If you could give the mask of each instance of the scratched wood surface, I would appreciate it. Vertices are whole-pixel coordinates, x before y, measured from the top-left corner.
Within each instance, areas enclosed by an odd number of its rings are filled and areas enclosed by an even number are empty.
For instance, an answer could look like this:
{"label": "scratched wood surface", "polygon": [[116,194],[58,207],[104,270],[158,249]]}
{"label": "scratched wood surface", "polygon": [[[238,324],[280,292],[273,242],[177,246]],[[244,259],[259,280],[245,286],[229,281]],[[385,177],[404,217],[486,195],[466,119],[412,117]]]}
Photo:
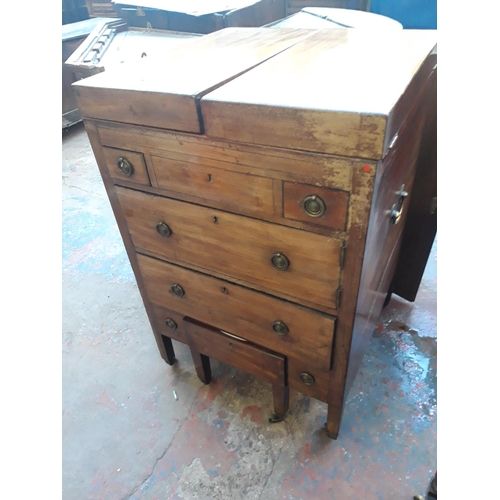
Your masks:
{"label": "scratched wood surface", "polygon": [[436,43],[436,32],[428,30],[397,30],[375,34],[370,30],[321,30],[256,68],[204,96],[200,102],[206,135],[236,141],[373,159],[379,159],[383,156],[387,122],[409,83]]}
{"label": "scratched wood surface", "polygon": [[[310,359],[318,370],[329,372],[330,367],[333,335],[335,323],[334,318],[246,288],[197,272],[143,255],[137,255],[142,276],[145,280],[148,299],[153,303],[169,311],[175,311],[242,337],[266,348],[302,359]],[[166,317],[174,318],[178,326],[172,337],[180,331],[182,336],[183,326],[170,312],[162,312],[161,322],[163,327]],[[285,335],[278,335],[272,327],[277,320],[283,322],[289,330]],[[169,291],[172,283],[178,283],[185,290],[185,295],[179,298]],[[168,336],[170,332],[166,329],[162,332]]]}
{"label": "scratched wood surface", "polygon": [[[169,261],[189,266],[196,265],[209,271],[214,270],[231,277],[236,277],[251,283],[284,293],[291,297],[295,297],[330,307],[336,307],[335,292],[340,283],[340,258],[341,240],[327,237],[216,210],[120,187],[115,188],[132,240],[138,251],[158,255]],[[287,270],[277,270],[272,263],[272,256],[278,253],[286,257],[290,263]],[[172,232],[169,237],[160,236],[156,228],[159,221],[167,224]]]}
{"label": "scratched wood surface", "polygon": [[88,118],[108,119],[112,117],[114,121],[200,133],[202,129],[197,108],[197,99],[202,95],[266,60],[304,38],[311,35],[312,31],[295,29],[285,30],[269,30],[262,28],[228,28],[205,36],[186,40],[163,55],[161,64],[155,59],[151,61],[146,57],[88,78],[74,85],[78,104],[83,115]]}

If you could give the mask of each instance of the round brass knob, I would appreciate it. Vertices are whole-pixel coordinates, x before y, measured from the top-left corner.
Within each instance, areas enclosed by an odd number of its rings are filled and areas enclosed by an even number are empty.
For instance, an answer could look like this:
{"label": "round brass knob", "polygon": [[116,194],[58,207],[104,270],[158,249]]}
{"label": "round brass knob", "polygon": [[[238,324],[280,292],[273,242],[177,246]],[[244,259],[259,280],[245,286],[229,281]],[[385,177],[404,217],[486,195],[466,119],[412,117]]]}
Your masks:
{"label": "round brass knob", "polygon": [[179,285],[175,283],[171,285],[171,289],[172,293],[178,297],[183,297],[185,293],[182,287]]}
{"label": "round brass knob", "polygon": [[313,217],[318,217],[323,216],[326,210],[326,206],[323,200],[319,196],[315,195],[310,195],[303,200],[302,207],[304,211],[308,216]]}
{"label": "round brass knob", "polygon": [[272,325],[273,330],[279,335],[286,335],[289,331],[289,330],[286,324],[285,324],[281,321],[274,321]]}
{"label": "round brass knob", "polygon": [[117,165],[122,174],[129,177],[134,173],[134,169],[132,165],[127,159],[120,157],[117,161]]}
{"label": "round brass knob", "polygon": [[271,260],[272,264],[277,270],[284,271],[288,269],[289,265],[290,264],[288,259],[284,254],[280,253],[275,253],[274,255],[273,253]]}
{"label": "round brass knob", "polygon": [[165,321],[166,326],[171,329],[173,330],[177,329],[177,325],[175,321],[173,319],[169,318],[168,317]]}
{"label": "round brass knob", "polygon": [[300,378],[303,383],[307,385],[313,385],[315,382],[315,378],[310,374],[306,372],[302,372],[300,375]]}
{"label": "round brass knob", "polygon": [[167,224],[162,221],[163,222],[159,222],[156,226],[157,231],[161,236],[166,237],[170,237],[172,233],[171,230]]}

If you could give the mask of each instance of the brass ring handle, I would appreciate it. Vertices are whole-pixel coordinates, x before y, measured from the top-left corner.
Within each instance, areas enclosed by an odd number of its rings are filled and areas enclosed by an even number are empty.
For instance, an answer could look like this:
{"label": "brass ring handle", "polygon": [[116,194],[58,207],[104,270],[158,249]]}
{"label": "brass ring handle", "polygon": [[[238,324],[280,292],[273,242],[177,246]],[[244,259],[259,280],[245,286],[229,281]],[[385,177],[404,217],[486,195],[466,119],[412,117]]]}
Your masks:
{"label": "brass ring handle", "polygon": [[278,270],[283,271],[287,270],[290,264],[290,263],[287,257],[283,254],[278,252],[279,253],[274,253],[271,258],[271,262],[274,267]]}
{"label": "brass ring handle", "polygon": [[165,321],[166,326],[171,329],[173,330],[177,329],[177,325],[175,321],[173,319],[169,318],[168,317]]}
{"label": "brass ring handle", "polygon": [[408,195],[408,193],[405,189],[405,185],[403,184],[399,193],[399,197],[398,208],[396,208],[396,204],[393,205],[391,210],[390,219],[391,224],[395,225],[399,223],[403,212],[403,208],[404,202]]}
{"label": "brass ring handle", "polygon": [[170,290],[171,288],[172,293],[178,297],[183,297],[185,293],[182,287],[179,285],[175,283],[173,285],[172,283]]}
{"label": "brass ring handle", "polygon": [[134,168],[130,162],[126,159],[122,157],[118,158],[117,163],[118,168],[121,172],[123,174],[128,177],[132,176],[134,172]]}
{"label": "brass ring handle", "polygon": [[313,217],[320,217],[324,214],[326,210],[326,206],[323,200],[319,196],[315,195],[310,195],[305,198],[302,203],[302,209],[308,216]]}
{"label": "brass ring handle", "polygon": [[170,237],[172,233],[170,228],[167,224],[162,221],[156,225],[156,229],[159,234],[164,237]]}
{"label": "brass ring handle", "polygon": [[306,385],[312,385],[315,383],[315,379],[311,374],[306,372],[302,372],[300,375],[300,378],[302,382]]}
{"label": "brass ring handle", "polygon": [[275,332],[279,335],[283,336],[287,334],[289,330],[286,324],[279,320],[274,322],[273,321],[272,327],[274,331]]}

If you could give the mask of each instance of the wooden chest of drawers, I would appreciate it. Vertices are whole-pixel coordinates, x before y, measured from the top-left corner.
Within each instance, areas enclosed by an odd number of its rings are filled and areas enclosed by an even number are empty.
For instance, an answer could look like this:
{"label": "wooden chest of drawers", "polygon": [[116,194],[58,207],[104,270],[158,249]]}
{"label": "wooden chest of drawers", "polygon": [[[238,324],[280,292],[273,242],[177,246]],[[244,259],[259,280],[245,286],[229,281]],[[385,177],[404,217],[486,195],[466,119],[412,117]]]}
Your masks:
{"label": "wooden chest of drawers", "polygon": [[207,384],[210,380],[209,356],[246,371],[272,384],[276,411],[270,421],[281,421],[287,411],[289,387],[329,404],[326,427],[329,437],[338,436],[343,402],[383,304],[393,276],[406,217],[405,205],[411,193],[422,132],[435,72],[435,32],[403,30],[385,34],[347,30],[225,29],[187,42],[167,56],[162,64],[139,61],[136,65],[91,77],[75,84],[79,106],[163,359],[171,365],[175,361],[171,338],[189,345],[198,375]]}

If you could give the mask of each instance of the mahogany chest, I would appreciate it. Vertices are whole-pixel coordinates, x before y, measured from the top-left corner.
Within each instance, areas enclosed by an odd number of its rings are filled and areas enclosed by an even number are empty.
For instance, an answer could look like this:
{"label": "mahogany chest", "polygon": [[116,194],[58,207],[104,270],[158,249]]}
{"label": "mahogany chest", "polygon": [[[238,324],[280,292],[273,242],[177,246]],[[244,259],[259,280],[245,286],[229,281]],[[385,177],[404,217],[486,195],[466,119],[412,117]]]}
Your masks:
{"label": "mahogany chest", "polygon": [[189,345],[200,380],[210,383],[210,356],[271,383],[275,406],[272,422],[285,418],[290,388],[325,402],[328,406],[326,429],[332,439],[338,436],[343,403],[392,281],[406,218],[425,119],[435,76],[435,31],[394,30],[386,33],[356,30],[325,30],[230,28],[188,41],[157,61],[140,60],[134,64],[87,78],[74,85],[88,135],[163,359],[169,364],[175,363],[172,339]]}

